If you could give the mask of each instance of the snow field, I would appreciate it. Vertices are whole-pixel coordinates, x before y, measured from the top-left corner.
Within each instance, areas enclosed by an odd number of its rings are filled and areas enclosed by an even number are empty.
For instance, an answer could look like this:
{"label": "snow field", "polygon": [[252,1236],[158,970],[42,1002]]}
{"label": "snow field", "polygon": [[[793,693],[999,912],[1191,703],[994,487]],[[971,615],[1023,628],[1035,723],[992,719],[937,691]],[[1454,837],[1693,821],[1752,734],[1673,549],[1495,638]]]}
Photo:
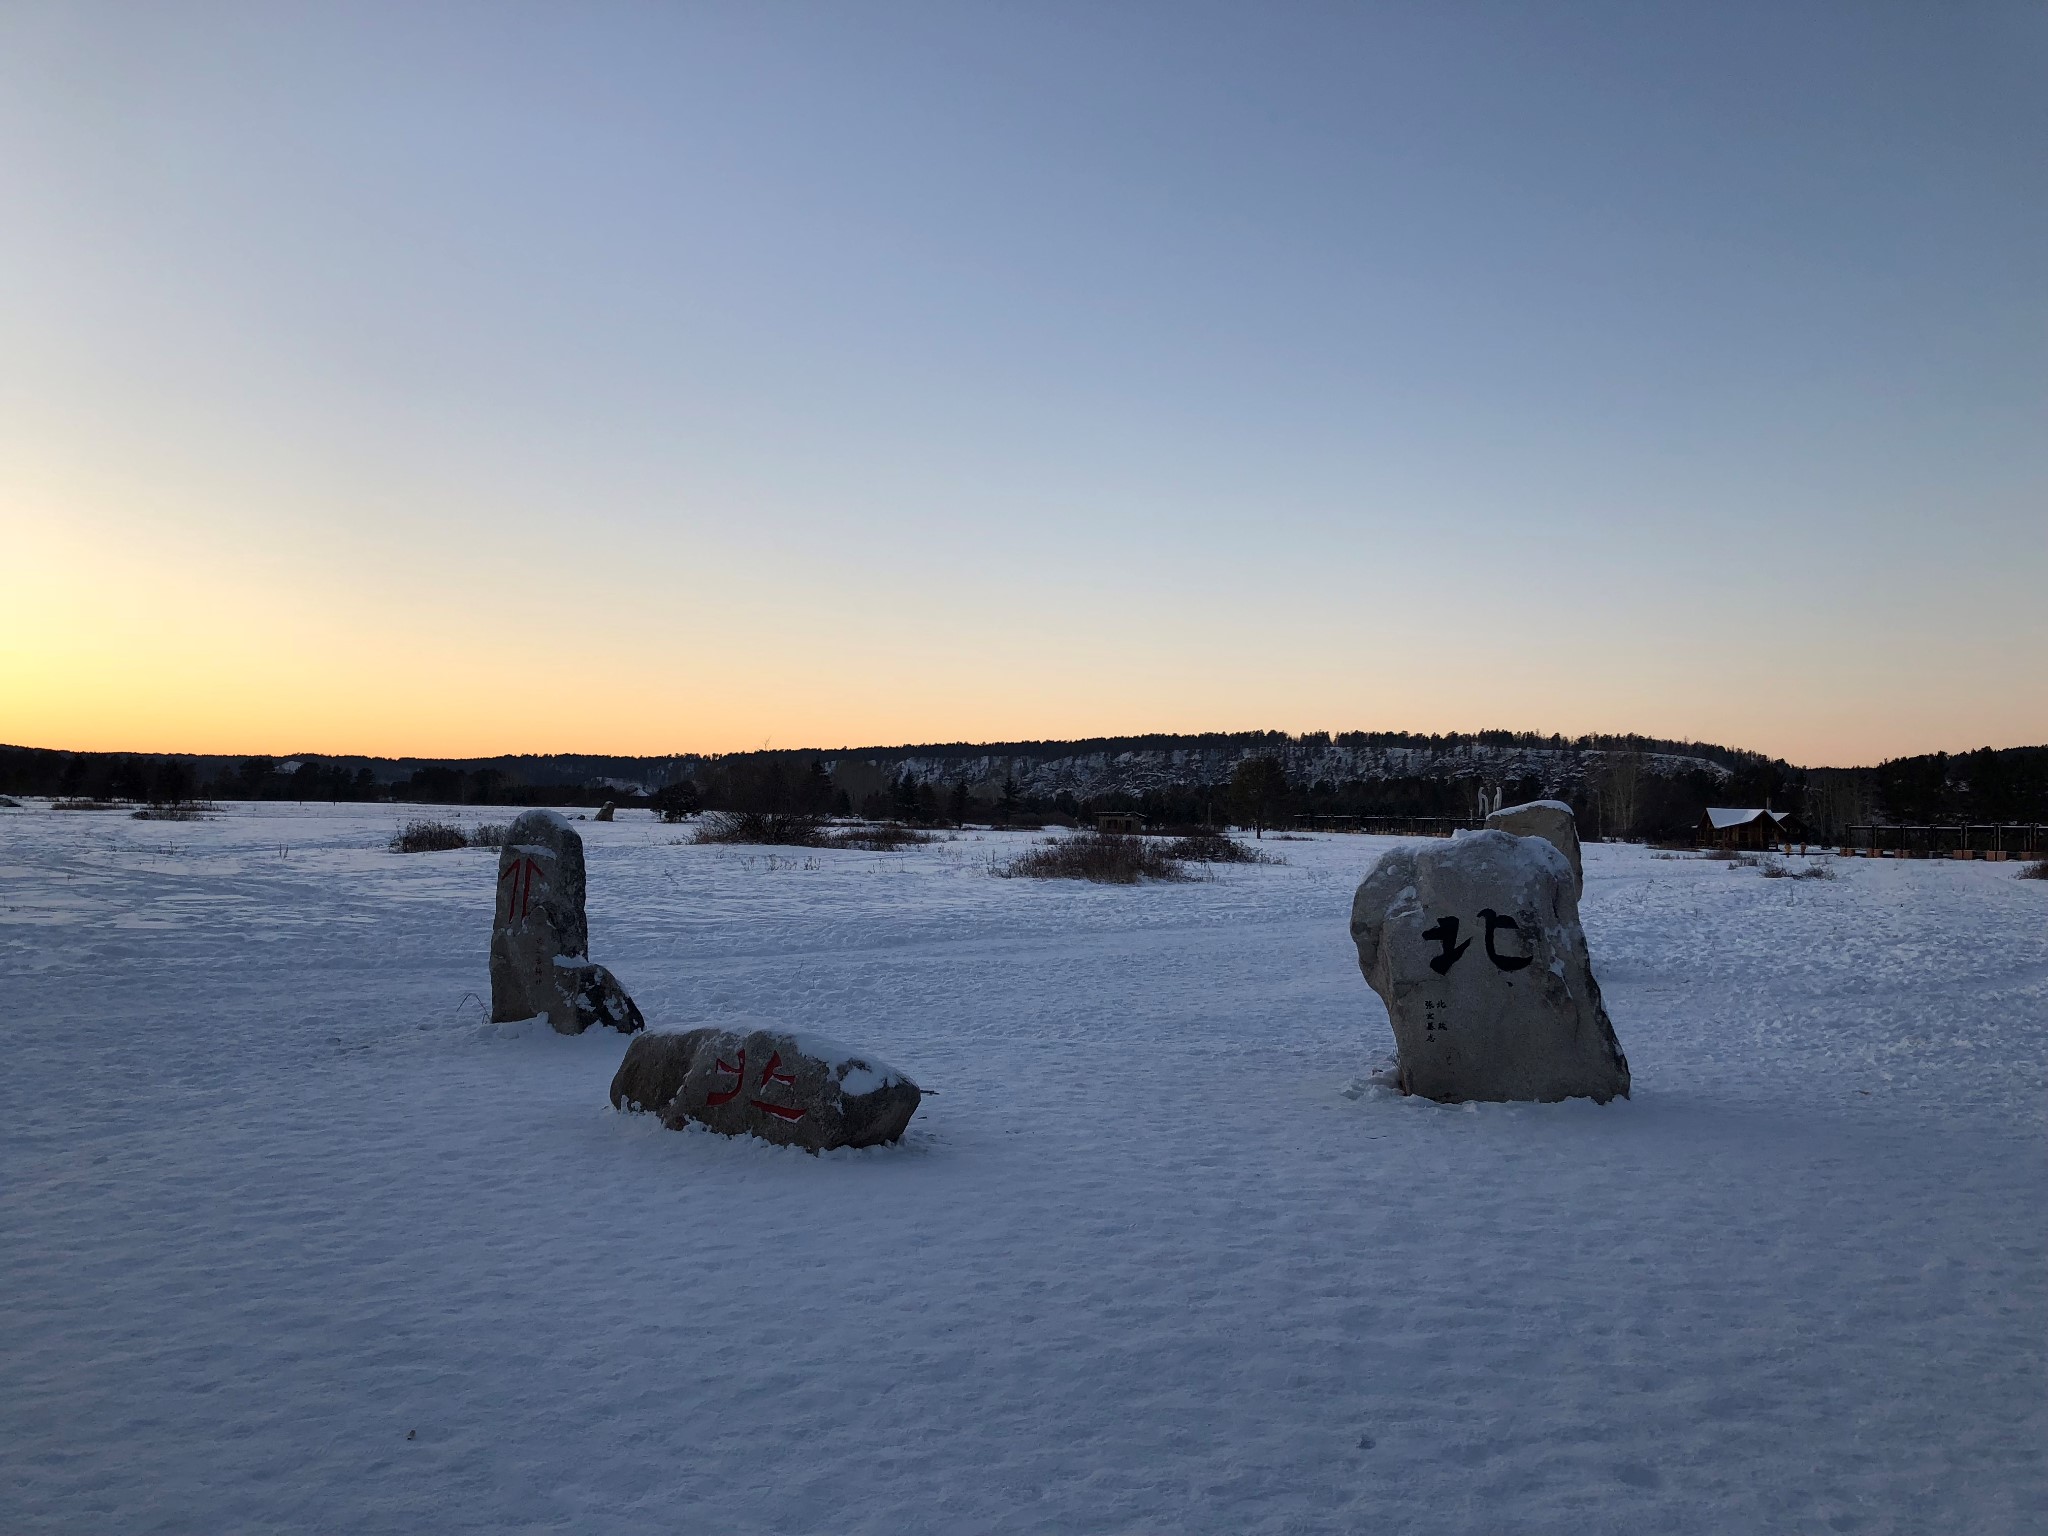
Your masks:
{"label": "snow field", "polygon": [[589,851],[592,948],[660,1027],[766,1018],[869,1048],[931,1090],[902,1145],[816,1157],[613,1113],[604,1094],[624,1039],[483,1023],[494,854],[385,851],[399,808],[235,806],[209,823],[145,823],[99,814],[0,811],[0,1531],[1012,1532],[2034,1531],[2048,1527],[2048,1284],[2042,1108],[2048,1072],[2048,890],[1996,865],[1844,862],[1835,882],[1794,882],[1629,847],[1589,846],[1584,913],[1595,966],[1636,1080],[1629,1104],[1438,1107],[1368,1083],[1392,1039],[1344,931],[1351,889],[1384,840],[1340,836],[1272,844],[1290,863],[1135,889],[990,879],[1013,834],[880,854],[695,848],[645,817],[578,825]]}

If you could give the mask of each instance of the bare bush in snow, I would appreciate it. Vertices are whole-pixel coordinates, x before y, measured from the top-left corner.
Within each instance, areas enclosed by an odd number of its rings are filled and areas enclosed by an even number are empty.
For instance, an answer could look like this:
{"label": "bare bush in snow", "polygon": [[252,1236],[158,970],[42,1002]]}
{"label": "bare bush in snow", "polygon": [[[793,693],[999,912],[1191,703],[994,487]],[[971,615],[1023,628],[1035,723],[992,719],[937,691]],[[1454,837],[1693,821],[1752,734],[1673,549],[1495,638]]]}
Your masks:
{"label": "bare bush in snow", "polygon": [[1832,867],[1823,863],[1812,863],[1794,869],[1777,859],[1767,858],[1755,861],[1762,876],[1771,879],[1788,878],[1796,880],[1809,880],[1832,881],[1838,877]]}
{"label": "bare bush in snow", "polygon": [[390,846],[393,851],[407,853],[446,851],[463,848],[469,845],[468,835],[462,827],[454,823],[432,819],[417,819],[407,823],[392,838]]}
{"label": "bare bush in snow", "polygon": [[1223,833],[1206,833],[1182,837],[1166,844],[1163,849],[1167,857],[1179,861],[1210,863],[1276,864],[1285,862],[1278,857],[1247,846]]}
{"label": "bare bush in snow", "polygon": [[1178,881],[1193,878],[1182,864],[1157,843],[1140,837],[1088,833],[1052,839],[995,868],[995,873],[1007,878],[1062,878],[1083,879],[1099,883],[1137,883],[1142,880]]}
{"label": "bare bush in snow", "polygon": [[735,844],[814,847],[827,845],[823,819],[817,815],[801,812],[723,811],[707,814],[695,830],[693,841],[700,844]]}
{"label": "bare bush in snow", "polygon": [[825,845],[844,849],[889,852],[905,847],[931,843],[937,839],[933,833],[891,822],[843,828],[828,835]]}

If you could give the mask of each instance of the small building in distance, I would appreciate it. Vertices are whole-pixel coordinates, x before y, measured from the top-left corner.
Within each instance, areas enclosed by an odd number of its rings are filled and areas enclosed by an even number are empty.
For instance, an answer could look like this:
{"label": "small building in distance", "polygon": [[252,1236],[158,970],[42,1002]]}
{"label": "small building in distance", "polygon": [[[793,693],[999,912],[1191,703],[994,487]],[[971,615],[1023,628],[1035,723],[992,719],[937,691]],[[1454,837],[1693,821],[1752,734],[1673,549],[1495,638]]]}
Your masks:
{"label": "small building in distance", "polygon": [[1704,812],[1696,832],[1696,840],[1701,846],[1734,849],[1765,849],[1788,843],[1798,836],[1791,814],[1762,808],[1731,808],[1709,807]]}
{"label": "small building in distance", "polygon": [[1143,831],[1143,818],[1139,813],[1120,811],[1097,812],[1096,818],[1098,833],[1105,835],[1137,835]]}

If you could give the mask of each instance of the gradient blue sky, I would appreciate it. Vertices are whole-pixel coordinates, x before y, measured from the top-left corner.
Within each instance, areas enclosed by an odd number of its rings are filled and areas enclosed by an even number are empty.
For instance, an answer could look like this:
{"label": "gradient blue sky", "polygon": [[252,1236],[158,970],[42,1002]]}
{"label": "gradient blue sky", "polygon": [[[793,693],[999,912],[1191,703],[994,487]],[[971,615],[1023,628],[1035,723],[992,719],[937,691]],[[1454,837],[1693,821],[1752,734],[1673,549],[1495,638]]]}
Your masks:
{"label": "gradient blue sky", "polygon": [[208,751],[653,751],[1232,728],[1631,730],[1726,741],[1824,763],[2048,737],[2048,6],[54,5],[11,3],[0,24],[0,741]]}

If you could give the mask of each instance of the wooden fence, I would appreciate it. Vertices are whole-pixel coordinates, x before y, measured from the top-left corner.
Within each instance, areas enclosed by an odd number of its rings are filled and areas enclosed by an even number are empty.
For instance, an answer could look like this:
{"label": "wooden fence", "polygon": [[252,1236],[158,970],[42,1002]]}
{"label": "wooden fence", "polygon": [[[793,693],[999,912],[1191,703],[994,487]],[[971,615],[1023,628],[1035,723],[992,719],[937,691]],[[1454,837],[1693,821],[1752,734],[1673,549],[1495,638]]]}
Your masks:
{"label": "wooden fence", "polygon": [[2036,822],[1964,825],[1868,824],[1848,827],[1838,849],[1843,856],[1882,858],[1933,858],[2001,860],[2035,858],[2048,852],[2048,828]]}
{"label": "wooden fence", "polygon": [[1483,819],[1466,818],[1321,815],[1302,815],[1292,819],[1293,829],[1373,835],[1411,837],[1450,837],[1458,830],[1475,830],[1485,827]]}

